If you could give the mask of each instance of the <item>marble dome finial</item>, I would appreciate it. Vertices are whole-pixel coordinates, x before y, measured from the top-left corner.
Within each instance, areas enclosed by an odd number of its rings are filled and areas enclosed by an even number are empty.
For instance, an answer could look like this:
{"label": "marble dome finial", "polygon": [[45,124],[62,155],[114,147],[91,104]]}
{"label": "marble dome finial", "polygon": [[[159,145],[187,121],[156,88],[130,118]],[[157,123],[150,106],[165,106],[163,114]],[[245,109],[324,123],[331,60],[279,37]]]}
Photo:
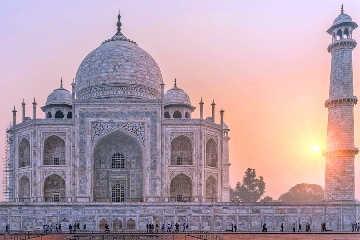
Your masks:
{"label": "marble dome finial", "polygon": [[174,88],[178,87],[177,86],[176,79],[175,77],[174,84]]}
{"label": "marble dome finial", "polygon": [[122,25],[120,19],[121,19],[120,10],[119,8],[118,20],[117,25],[117,32],[120,33],[121,31],[121,27]]}
{"label": "marble dome finial", "polygon": [[343,3],[341,6],[341,14],[344,14]]}
{"label": "marble dome finial", "polygon": [[60,88],[63,88],[63,84],[62,77],[61,78]]}

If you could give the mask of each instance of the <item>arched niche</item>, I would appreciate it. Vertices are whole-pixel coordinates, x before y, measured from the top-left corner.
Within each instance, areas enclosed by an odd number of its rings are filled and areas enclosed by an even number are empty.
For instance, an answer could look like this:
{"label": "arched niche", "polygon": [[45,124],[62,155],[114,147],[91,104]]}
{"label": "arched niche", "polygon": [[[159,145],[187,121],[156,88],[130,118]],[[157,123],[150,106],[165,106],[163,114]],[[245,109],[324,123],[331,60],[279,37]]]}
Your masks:
{"label": "arched niche", "polygon": [[217,144],[213,138],[211,138],[207,141],[206,146],[206,166],[213,167],[217,167],[218,165],[218,157]]}
{"label": "arched niche", "polygon": [[176,176],[171,180],[170,189],[170,195],[171,201],[182,202],[188,202],[192,201],[192,182],[190,178],[184,174],[180,174]]}
{"label": "arched niche", "polygon": [[29,202],[30,200],[30,182],[28,177],[26,176],[22,176],[19,181],[18,197],[20,202]]}
{"label": "arched niche", "polygon": [[122,220],[119,220],[117,217],[112,223],[112,230],[114,231],[118,231],[122,230],[123,227]]}
{"label": "arched niche", "polygon": [[65,200],[66,187],[65,180],[57,174],[53,174],[49,176],[44,180],[44,196],[45,202],[64,202]]}
{"label": "arched niche", "polygon": [[136,221],[133,219],[131,218],[127,220],[126,225],[126,229],[129,230],[135,230],[136,228]]}
{"label": "arched niche", "polygon": [[46,118],[51,119],[52,117],[52,116],[51,112],[48,112],[46,116]]}
{"label": "arched niche", "polygon": [[47,138],[44,143],[44,165],[65,165],[65,141],[59,137],[54,135]]}
{"label": "arched niche", "polygon": [[179,136],[172,140],[171,145],[171,165],[192,165],[192,143],[191,139],[185,136]]}
{"label": "arched niche", "polygon": [[72,119],[72,112],[70,112],[72,111],[68,112],[67,117],[67,119]]}
{"label": "arched niche", "polygon": [[102,218],[99,222],[99,230],[101,231],[105,231],[106,227],[108,228],[109,226],[108,225],[108,221],[107,220],[103,218],[103,220]]}
{"label": "arched niche", "polygon": [[170,116],[169,112],[165,112],[164,114],[164,118],[170,118]]}
{"label": "arched niche", "polygon": [[173,118],[182,118],[182,115],[178,110],[173,113]]}
{"label": "arched niche", "polygon": [[[112,200],[113,186],[120,181],[124,187],[124,202],[140,202],[143,197],[143,156],[141,146],[135,138],[124,133],[119,130],[117,130],[101,138],[96,144],[93,151],[93,201],[98,202],[111,202]],[[118,156],[115,159],[114,156]]]}
{"label": "arched niche", "polygon": [[55,114],[55,118],[58,119],[63,119],[64,117],[64,115],[62,111],[58,110]]}
{"label": "arched niche", "polygon": [[185,118],[188,118],[186,119],[190,118],[190,116],[189,112],[186,112],[185,114]]}
{"label": "arched niche", "polygon": [[20,141],[18,151],[18,165],[21,169],[21,167],[25,167],[30,166],[30,145],[29,141],[25,138],[24,138]]}
{"label": "arched niche", "polygon": [[209,176],[206,181],[206,197],[206,201],[214,202],[217,201],[218,196],[218,192],[217,181],[214,176]]}

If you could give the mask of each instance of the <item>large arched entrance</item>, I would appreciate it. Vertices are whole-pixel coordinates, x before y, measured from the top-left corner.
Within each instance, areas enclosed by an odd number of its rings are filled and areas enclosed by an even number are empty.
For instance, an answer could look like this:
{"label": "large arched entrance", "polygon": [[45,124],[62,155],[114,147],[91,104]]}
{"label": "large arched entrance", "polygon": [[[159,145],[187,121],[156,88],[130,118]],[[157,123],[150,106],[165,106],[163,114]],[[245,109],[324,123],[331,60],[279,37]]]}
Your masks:
{"label": "large arched entrance", "polygon": [[172,179],[170,187],[170,195],[171,201],[182,202],[188,202],[192,201],[192,183],[191,179],[187,176],[183,174],[178,175]]}
{"label": "large arched entrance", "polygon": [[65,189],[66,191],[65,184],[65,180],[61,177],[59,175],[53,174],[51,175],[45,179],[44,184],[44,196],[45,202],[64,202],[65,200]]}
{"label": "large arched entrance", "polygon": [[93,187],[93,200],[96,202],[140,202],[143,197],[143,173],[142,150],[136,139],[120,131],[116,131],[107,135],[99,140],[94,149],[93,156],[94,161],[93,168],[94,173],[93,178],[94,182]]}

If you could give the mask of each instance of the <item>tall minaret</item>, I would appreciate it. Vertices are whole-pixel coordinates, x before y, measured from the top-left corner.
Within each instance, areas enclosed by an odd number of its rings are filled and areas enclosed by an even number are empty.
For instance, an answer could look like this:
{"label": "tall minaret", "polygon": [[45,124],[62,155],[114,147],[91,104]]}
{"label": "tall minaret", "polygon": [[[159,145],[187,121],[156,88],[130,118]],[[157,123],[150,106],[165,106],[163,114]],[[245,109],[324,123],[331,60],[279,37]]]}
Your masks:
{"label": "tall minaret", "polygon": [[352,52],[357,43],[352,37],[353,30],[359,26],[352,21],[351,17],[344,13],[342,6],[341,8],[341,14],[334,20],[333,24],[327,31],[332,37],[332,42],[328,47],[328,52],[332,54],[329,99],[325,101],[325,106],[328,110],[327,146],[323,154],[326,158],[325,181],[325,201],[354,201],[355,197],[355,183],[354,162],[355,156],[359,151],[354,145],[354,106],[357,102],[357,98],[353,94],[353,79]]}

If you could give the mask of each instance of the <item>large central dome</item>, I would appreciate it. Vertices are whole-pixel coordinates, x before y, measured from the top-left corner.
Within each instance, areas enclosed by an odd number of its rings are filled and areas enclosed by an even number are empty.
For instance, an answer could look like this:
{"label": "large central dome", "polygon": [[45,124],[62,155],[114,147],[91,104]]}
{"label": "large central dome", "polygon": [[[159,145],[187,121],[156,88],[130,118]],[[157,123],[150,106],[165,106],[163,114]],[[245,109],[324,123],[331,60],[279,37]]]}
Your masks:
{"label": "large central dome", "polygon": [[119,98],[122,99],[161,99],[161,89],[160,85],[163,81],[161,72],[155,60],[145,51],[139,47],[132,41],[126,38],[121,32],[120,14],[118,16],[118,31],[112,38],[106,41],[100,46],[87,55],[80,65],[76,74],[76,93],[77,99]]}

